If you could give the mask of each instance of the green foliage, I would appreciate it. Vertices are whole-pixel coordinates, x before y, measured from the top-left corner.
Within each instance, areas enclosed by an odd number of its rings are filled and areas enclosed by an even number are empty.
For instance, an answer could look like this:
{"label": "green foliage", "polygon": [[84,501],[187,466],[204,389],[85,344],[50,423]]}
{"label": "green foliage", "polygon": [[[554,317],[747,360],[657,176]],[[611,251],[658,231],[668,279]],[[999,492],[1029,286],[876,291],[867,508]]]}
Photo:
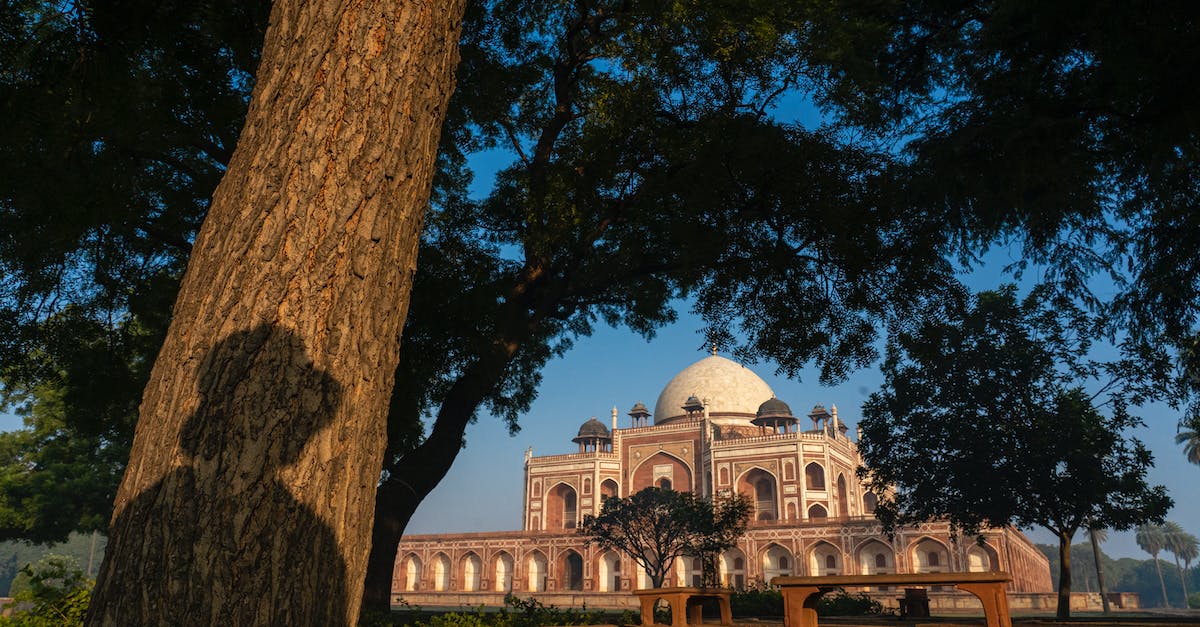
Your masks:
{"label": "green foliage", "polygon": [[0,542],[0,596],[14,594],[9,588],[22,567],[37,562],[51,554],[69,556],[82,566],[91,565],[93,570],[97,569],[103,557],[106,541],[105,536],[97,534],[94,553],[92,549],[92,534],[72,533],[66,542],[49,545],[33,545],[20,541]]}
{"label": "green foliage", "polygon": [[93,582],[87,579],[73,557],[58,555],[48,555],[41,560],[22,568],[21,575],[13,585],[13,596],[16,609],[11,617],[0,618],[0,626],[25,627],[65,627],[82,625],[90,599]]}
{"label": "green foliage", "polygon": [[[883,389],[871,395],[864,408],[862,452],[867,467],[859,472],[882,497],[877,515],[890,528],[900,522],[946,517],[959,529],[971,534],[982,526],[1037,525],[1068,536],[1087,526],[1127,529],[1141,522],[1160,518],[1171,503],[1161,486],[1148,486],[1144,477],[1153,460],[1141,442],[1123,437],[1126,430],[1141,423],[1127,408],[1151,396],[1155,382],[1142,379],[1136,361],[1096,363],[1086,357],[1101,328],[1081,310],[1065,299],[1051,299],[1040,289],[1019,302],[1011,285],[999,291],[962,296],[948,311],[936,311],[897,329],[889,343]],[[1101,414],[1078,384],[1098,379],[1108,392],[1109,417]]]}
{"label": "green foliage", "polygon": [[571,608],[563,609],[545,605],[533,598],[521,599],[510,594],[505,596],[505,606],[495,611],[486,611],[483,607],[470,611],[440,613],[424,618],[402,617],[402,624],[418,627],[528,627],[588,625],[601,624],[634,625],[640,623],[640,618],[628,611],[615,615],[608,613]]}
{"label": "green foliage", "polygon": [[699,557],[706,564],[705,580],[712,584],[715,579],[715,558],[723,551],[733,546],[745,532],[750,512],[750,502],[744,495],[734,494],[715,501],[699,497],[692,493],[649,487],[627,497],[606,499],[598,516],[586,515],[579,532],[588,537],[588,541],[604,549],[617,550],[629,556],[645,569],[653,587],[662,587],[665,578],[675,560],[685,555]]}
{"label": "green foliage", "polygon": [[[1131,592],[1138,593],[1142,607],[1163,607],[1162,592],[1158,571],[1151,559],[1141,559],[1127,558],[1113,559],[1102,552],[1101,558],[1108,592]],[[1072,546],[1073,591],[1098,591],[1091,549],[1089,544],[1082,543]],[[1036,545],[1050,562],[1052,582],[1057,588],[1059,576],[1059,557],[1057,547],[1043,544]],[[1166,587],[1168,603],[1174,607],[1183,607],[1182,587],[1176,583]],[[1200,589],[1200,566],[1184,569],[1182,574],[1187,578],[1189,590]],[[1165,581],[1178,582],[1180,572],[1173,564],[1160,560],[1159,565]]]}
{"label": "green foliage", "polygon": [[[772,586],[756,586],[732,592],[730,601],[732,613],[739,617],[778,617],[784,614],[783,596],[779,589]],[[818,601],[817,612],[819,616],[876,616],[884,613],[883,606],[865,593],[850,593],[840,587],[837,592],[823,595]]]}
{"label": "green foliage", "polygon": [[818,615],[829,616],[875,616],[883,613],[883,607],[881,603],[872,599],[868,594],[861,592],[852,594],[840,588],[835,594],[826,594],[819,600],[817,609]]}
{"label": "green foliage", "polygon": [[730,599],[731,610],[734,616],[741,617],[773,617],[784,616],[782,593],[777,588],[765,585],[757,585],[741,590],[736,590],[732,592]]}
{"label": "green foliage", "polygon": [[111,516],[111,503],[126,461],[142,389],[170,318],[170,308],[195,235],[242,124],[270,3],[214,0],[182,3],[16,0],[0,12],[0,113],[23,122],[0,129],[0,388],[0,406],[15,407],[25,418],[28,431],[0,437],[0,538],[59,542],[72,530],[102,529]]}
{"label": "green foliage", "polygon": [[1200,465],[1200,416],[1194,416],[1180,423],[1178,431],[1175,437],[1175,442],[1183,446],[1183,452],[1186,459],[1193,464]]}
{"label": "green foliage", "polygon": [[[882,495],[876,514],[888,530],[901,523],[947,518],[955,529],[973,535],[983,526],[1038,525],[1056,534],[1064,551],[1078,530],[1096,527],[1124,530],[1149,520],[1160,520],[1172,503],[1162,486],[1150,486],[1145,479],[1153,458],[1141,442],[1124,434],[1142,423],[1128,408],[1151,399],[1159,383],[1132,355],[1113,362],[1095,362],[1088,357],[1093,342],[1103,337],[1102,325],[1069,300],[1038,289],[1019,302],[1014,287],[960,297],[947,311],[933,311],[894,330],[883,367],[884,386],[865,403],[861,449],[866,467],[858,472],[874,492]],[[1064,570],[1059,597],[1059,617],[1069,614],[1070,573]],[[1093,382],[1101,388],[1108,415],[1102,414],[1081,386]],[[1166,356],[1143,345],[1133,352],[1166,360]]]}

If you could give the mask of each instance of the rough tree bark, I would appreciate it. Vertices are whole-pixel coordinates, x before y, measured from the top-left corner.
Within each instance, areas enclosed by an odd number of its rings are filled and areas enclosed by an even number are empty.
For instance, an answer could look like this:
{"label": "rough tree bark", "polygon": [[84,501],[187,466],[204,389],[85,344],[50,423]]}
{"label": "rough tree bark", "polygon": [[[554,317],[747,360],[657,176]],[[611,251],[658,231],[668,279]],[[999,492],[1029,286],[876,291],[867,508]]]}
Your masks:
{"label": "rough tree bark", "polygon": [[274,5],[245,129],[198,238],[174,310],[173,321],[145,391],[130,461],[117,496],[109,544],[88,616],[88,625],[352,624],[357,620],[385,434],[385,421],[440,130],[453,79],[464,0],[433,3],[281,0]]}

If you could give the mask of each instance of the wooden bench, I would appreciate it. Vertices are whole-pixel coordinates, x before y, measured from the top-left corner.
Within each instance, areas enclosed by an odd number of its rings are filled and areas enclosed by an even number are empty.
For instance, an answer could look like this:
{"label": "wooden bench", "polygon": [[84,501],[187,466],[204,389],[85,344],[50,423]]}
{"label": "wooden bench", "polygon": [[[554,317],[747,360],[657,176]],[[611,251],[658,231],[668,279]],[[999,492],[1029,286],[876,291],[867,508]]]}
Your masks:
{"label": "wooden bench", "polygon": [[772,579],[771,583],[780,588],[784,597],[785,627],[817,627],[818,623],[816,609],[818,600],[822,594],[844,587],[934,585],[952,585],[979,598],[983,606],[987,627],[1012,627],[1005,586],[1013,580],[1010,574],[1002,572],[943,572],[939,573],[854,575],[810,576],[797,577],[783,576]]}
{"label": "wooden bench", "polygon": [[670,587],[646,589],[632,591],[640,600],[642,626],[655,625],[654,611],[656,602],[660,599],[666,600],[671,607],[673,627],[683,627],[690,624],[697,625],[702,624],[702,601],[706,599],[716,599],[720,609],[721,625],[732,625],[732,616],[730,606],[731,589],[723,588]]}

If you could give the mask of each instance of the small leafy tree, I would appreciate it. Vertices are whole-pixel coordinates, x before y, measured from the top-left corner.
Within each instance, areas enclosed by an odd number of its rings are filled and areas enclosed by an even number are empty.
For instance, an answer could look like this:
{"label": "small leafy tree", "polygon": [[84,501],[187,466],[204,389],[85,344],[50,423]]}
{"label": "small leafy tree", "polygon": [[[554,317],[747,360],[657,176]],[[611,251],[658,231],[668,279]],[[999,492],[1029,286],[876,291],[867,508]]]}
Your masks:
{"label": "small leafy tree", "polygon": [[[1148,520],[1160,520],[1172,503],[1162,486],[1150,486],[1145,478],[1153,458],[1143,444],[1125,433],[1142,422],[1128,410],[1153,396],[1157,384],[1137,364],[1165,358],[1154,348],[1127,343],[1119,361],[1099,363],[1088,358],[1093,341],[1101,338],[1100,325],[1069,300],[1037,291],[1018,301],[1013,285],[995,291],[962,295],[948,311],[936,311],[895,328],[883,368],[885,383],[864,405],[861,475],[875,494],[884,494],[875,513],[887,527],[937,518],[947,518],[956,529],[972,535],[985,526],[1038,525],[1052,532],[1059,540],[1060,564],[1058,616],[1068,617],[1071,586],[1070,550],[1073,534],[1087,528],[1129,529]],[[1102,393],[1088,394],[1080,385],[1095,383]]]}
{"label": "small leafy tree", "polygon": [[687,492],[651,487],[624,498],[614,498],[606,500],[599,516],[586,516],[580,532],[601,548],[622,551],[645,569],[653,587],[661,587],[674,560],[688,554],[702,559],[705,586],[715,583],[715,561],[720,552],[736,544],[737,539],[744,534],[750,510],[749,502],[743,495],[735,494],[721,499],[716,503]]}

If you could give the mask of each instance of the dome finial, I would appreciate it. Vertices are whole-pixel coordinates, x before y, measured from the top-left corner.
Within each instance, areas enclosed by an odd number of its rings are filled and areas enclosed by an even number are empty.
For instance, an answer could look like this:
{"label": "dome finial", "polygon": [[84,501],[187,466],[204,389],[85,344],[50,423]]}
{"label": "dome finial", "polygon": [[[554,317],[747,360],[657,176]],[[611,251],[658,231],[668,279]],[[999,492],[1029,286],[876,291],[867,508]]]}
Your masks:
{"label": "dome finial", "polygon": [[718,355],[717,354],[717,345],[714,341],[711,345],[711,354],[714,356]]}

